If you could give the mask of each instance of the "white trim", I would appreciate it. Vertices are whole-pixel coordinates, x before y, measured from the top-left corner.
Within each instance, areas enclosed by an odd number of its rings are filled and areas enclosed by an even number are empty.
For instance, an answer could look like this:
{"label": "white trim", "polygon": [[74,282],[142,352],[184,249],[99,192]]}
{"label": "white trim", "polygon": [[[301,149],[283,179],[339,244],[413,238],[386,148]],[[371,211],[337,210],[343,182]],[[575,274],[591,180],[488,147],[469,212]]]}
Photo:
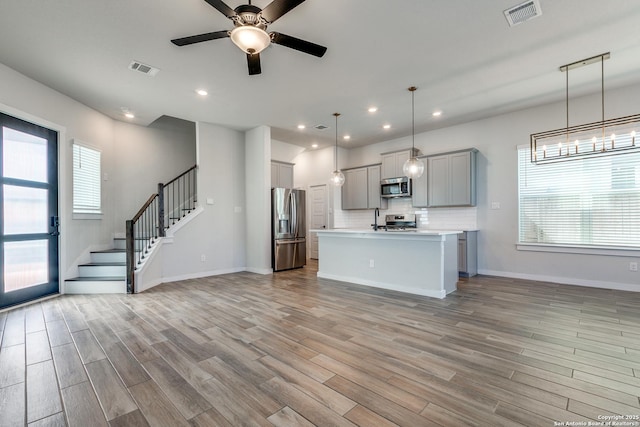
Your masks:
{"label": "white trim", "polygon": [[395,291],[411,294],[441,299],[445,298],[446,292],[444,289],[439,291],[433,291],[393,285],[386,283],[378,282],[355,277],[336,275],[329,274],[318,271],[317,277],[327,279],[350,283],[372,287],[385,289]]}
{"label": "white trim", "polygon": [[72,219],[77,220],[102,220],[103,218],[103,213],[101,212],[84,213],[80,212],[73,212],[72,215]]}
{"label": "white trim", "polygon": [[640,249],[619,247],[594,246],[594,247],[575,245],[558,245],[538,243],[516,243],[516,249],[522,251],[546,252],[559,253],[578,254],[611,256],[632,257],[640,257]]}
{"label": "white trim", "polygon": [[636,285],[629,283],[619,283],[607,281],[600,281],[588,280],[566,277],[562,277],[513,272],[479,269],[478,274],[485,275],[502,277],[536,281],[547,282],[575,286],[580,286],[596,288],[618,290],[636,292],[640,292],[640,284]]}
{"label": "white trim", "polygon": [[[166,237],[173,238],[176,232],[185,226],[203,212],[204,212],[204,208],[201,206],[197,206],[193,211],[168,228],[165,233]],[[166,243],[172,243],[172,239],[171,242]]]}

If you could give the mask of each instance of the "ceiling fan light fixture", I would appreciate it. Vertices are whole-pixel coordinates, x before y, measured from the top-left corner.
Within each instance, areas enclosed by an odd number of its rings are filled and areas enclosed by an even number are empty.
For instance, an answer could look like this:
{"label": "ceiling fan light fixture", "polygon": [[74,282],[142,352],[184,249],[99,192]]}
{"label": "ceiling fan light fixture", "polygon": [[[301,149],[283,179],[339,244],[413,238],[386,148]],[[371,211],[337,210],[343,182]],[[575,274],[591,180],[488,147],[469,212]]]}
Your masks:
{"label": "ceiling fan light fixture", "polygon": [[268,47],[271,42],[271,38],[269,34],[262,29],[252,25],[242,25],[234,28],[230,33],[230,37],[234,44],[247,54],[258,54],[267,47]]}

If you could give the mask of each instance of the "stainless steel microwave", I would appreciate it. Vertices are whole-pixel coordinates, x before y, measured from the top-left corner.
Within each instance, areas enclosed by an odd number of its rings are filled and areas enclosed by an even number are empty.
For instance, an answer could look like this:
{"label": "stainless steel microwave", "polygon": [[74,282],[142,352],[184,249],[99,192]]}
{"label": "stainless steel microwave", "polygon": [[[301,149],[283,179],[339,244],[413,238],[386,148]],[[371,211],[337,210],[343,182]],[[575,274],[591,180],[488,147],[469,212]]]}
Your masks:
{"label": "stainless steel microwave", "polygon": [[403,177],[385,179],[381,180],[381,197],[386,198],[411,197],[412,193],[412,186],[411,180],[405,176]]}

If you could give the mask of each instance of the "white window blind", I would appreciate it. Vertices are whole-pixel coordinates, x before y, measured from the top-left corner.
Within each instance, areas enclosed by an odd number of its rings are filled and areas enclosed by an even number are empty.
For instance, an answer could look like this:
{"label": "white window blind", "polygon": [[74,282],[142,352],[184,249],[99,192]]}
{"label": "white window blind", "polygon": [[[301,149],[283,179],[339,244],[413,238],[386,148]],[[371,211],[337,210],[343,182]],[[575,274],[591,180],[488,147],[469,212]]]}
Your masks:
{"label": "white window blind", "polygon": [[530,162],[530,147],[518,148],[519,182],[519,243],[531,243],[607,247],[621,247],[640,248],[640,152],[536,165]]}
{"label": "white window blind", "polygon": [[82,145],[73,144],[73,209],[74,213],[101,213],[101,170],[100,166],[101,154],[100,152]]}

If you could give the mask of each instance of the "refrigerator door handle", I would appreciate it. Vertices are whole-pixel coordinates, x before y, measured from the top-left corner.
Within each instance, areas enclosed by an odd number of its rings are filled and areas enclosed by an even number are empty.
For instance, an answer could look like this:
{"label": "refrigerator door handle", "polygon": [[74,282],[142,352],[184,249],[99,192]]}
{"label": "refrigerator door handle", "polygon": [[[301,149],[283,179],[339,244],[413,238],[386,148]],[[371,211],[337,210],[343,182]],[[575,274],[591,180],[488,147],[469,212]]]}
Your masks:
{"label": "refrigerator door handle", "polygon": [[293,235],[294,237],[298,235],[297,230],[297,210],[295,194],[292,189],[290,196],[291,215],[292,221],[292,229]]}
{"label": "refrigerator door handle", "polygon": [[281,240],[276,240],[276,245],[288,245],[292,244],[303,243],[307,241],[303,238],[299,239]]}

